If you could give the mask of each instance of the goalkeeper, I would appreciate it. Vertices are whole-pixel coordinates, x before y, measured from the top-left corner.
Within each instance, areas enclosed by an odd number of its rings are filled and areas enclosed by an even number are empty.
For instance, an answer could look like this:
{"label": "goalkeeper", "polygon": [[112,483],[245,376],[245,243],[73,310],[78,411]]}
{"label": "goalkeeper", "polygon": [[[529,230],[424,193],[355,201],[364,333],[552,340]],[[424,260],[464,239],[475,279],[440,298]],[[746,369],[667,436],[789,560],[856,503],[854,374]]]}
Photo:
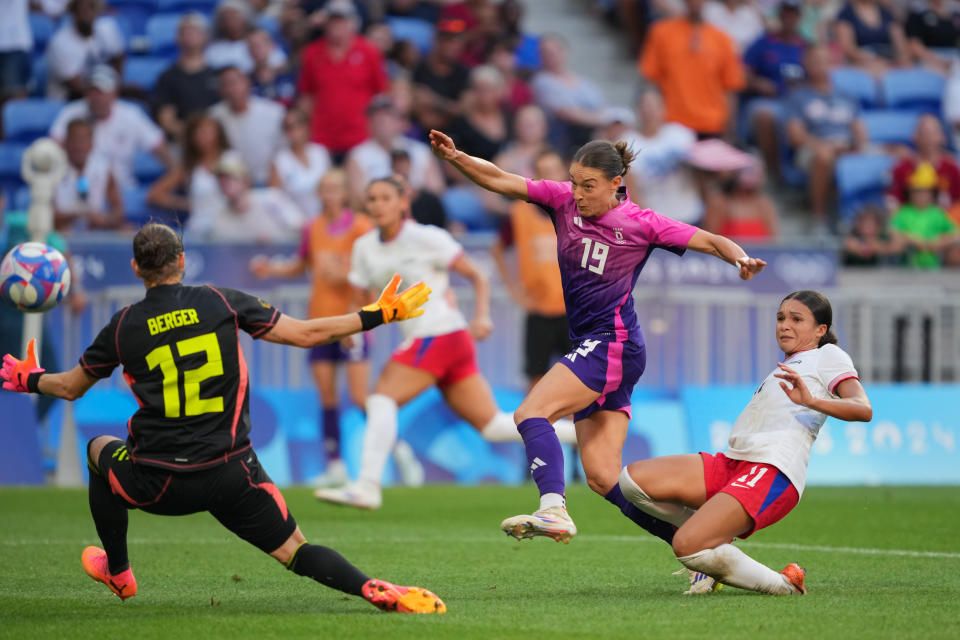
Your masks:
{"label": "goalkeeper", "polygon": [[307,543],[279,491],[260,464],[250,442],[249,391],[248,371],[238,339],[239,330],[271,342],[306,347],[336,341],[355,333],[420,315],[431,290],[422,282],[398,294],[399,275],[395,276],[376,302],[356,313],[304,321],[285,316],[267,302],[239,291],[215,286],[183,286],[184,254],[181,239],[170,227],[149,223],[134,236],[132,269],[147,287],[144,299],[117,312],[70,372],[46,373],[38,366],[32,341],[25,361],[6,354],[0,374],[5,389],[75,400],[120,365],[140,407],[129,421],[127,442],[108,436],[95,437],[88,443],[89,505],[103,548],[87,547],[80,558],[85,572],[124,600],[136,594],[137,586],[127,555],[128,508],[160,515],[179,515],[207,511],[233,533],[272,556],[291,571],[347,593],[360,596],[383,610],[413,613],[444,613],[446,605],[428,590],[371,579],[331,548]]}

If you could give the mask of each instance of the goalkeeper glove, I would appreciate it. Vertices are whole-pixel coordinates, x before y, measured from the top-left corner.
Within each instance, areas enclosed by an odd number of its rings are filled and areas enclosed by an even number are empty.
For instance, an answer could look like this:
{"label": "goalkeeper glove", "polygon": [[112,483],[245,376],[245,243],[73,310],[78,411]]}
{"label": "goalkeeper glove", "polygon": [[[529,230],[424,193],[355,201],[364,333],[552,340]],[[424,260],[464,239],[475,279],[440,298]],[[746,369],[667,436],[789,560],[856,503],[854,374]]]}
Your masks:
{"label": "goalkeeper glove", "polygon": [[422,307],[428,299],[431,289],[422,281],[397,294],[397,289],[401,279],[400,274],[395,274],[375,303],[362,307],[360,313],[363,330],[368,330],[385,323],[418,317],[424,313]]}
{"label": "goalkeeper glove", "polygon": [[0,379],[3,383],[1,388],[16,392],[27,393],[39,393],[38,387],[39,377],[45,370],[39,367],[35,352],[35,339],[31,339],[28,344],[26,358],[21,361],[9,354],[5,355],[0,370]]}

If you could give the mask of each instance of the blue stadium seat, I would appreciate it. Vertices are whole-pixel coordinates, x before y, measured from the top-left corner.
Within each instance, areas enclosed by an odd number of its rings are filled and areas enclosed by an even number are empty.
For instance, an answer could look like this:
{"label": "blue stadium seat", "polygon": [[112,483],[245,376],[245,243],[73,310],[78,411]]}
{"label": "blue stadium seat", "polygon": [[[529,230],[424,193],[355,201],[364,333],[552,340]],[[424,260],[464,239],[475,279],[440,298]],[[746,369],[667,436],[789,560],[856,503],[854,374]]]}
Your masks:
{"label": "blue stadium seat", "polygon": [[171,58],[167,57],[147,56],[132,56],[127,58],[124,64],[123,79],[123,84],[138,87],[147,91],[153,90],[159,77],[171,64]]}
{"label": "blue stadium seat", "polygon": [[945,86],[945,80],[943,76],[934,72],[919,68],[917,69],[904,69],[888,71],[882,79],[881,84],[885,104],[888,109],[907,109],[925,113],[940,114]]}
{"label": "blue stadium seat", "polygon": [[32,59],[31,78],[31,84],[32,84],[30,96],[40,98],[46,96],[46,88],[48,63],[46,57],[42,54],[34,54]]}
{"label": "blue stadium seat", "polygon": [[219,0],[157,0],[157,11],[163,13],[185,13],[194,11],[202,13],[208,16],[212,15]]}
{"label": "blue stadium seat", "polygon": [[162,222],[170,224],[179,225],[181,222],[177,213],[151,206],[146,201],[148,186],[137,186],[123,189],[123,197],[126,220],[136,225],[142,225],[151,221]]}
{"label": "blue stadium seat", "polygon": [[133,172],[139,183],[144,184],[151,183],[157,179],[165,173],[166,169],[162,163],[153,155],[144,151],[138,151],[134,157]]}
{"label": "blue stadium seat", "polygon": [[0,142],[0,187],[9,192],[23,185],[21,174],[21,160],[27,145],[25,144],[12,142]]}
{"label": "blue stadium seat", "polygon": [[831,80],[835,88],[858,99],[864,108],[874,108],[880,105],[880,97],[875,77],[862,70],[851,67],[839,67],[832,70],[830,74]]}
{"label": "blue stadium seat", "polygon": [[874,154],[849,154],[839,158],[836,165],[835,176],[841,218],[850,221],[865,204],[881,204],[890,179],[890,173],[895,160],[891,156]]}
{"label": "blue stadium seat", "polygon": [[395,40],[408,40],[413,42],[423,54],[428,52],[432,46],[434,34],[434,27],[430,22],[418,18],[394,16],[390,16],[385,20],[392,33]]}
{"label": "blue stadium seat", "polygon": [[182,16],[178,13],[164,13],[151,16],[146,24],[146,34],[150,44],[150,50],[154,55],[161,54],[171,54],[177,52],[177,33],[179,22]]}
{"label": "blue stadium seat", "polygon": [[912,145],[915,129],[919,114],[912,111],[890,110],[865,111],[860,116],[866,126],[869,138],[871,142],[882,144],[894,144],[899,143]]}
{"label": "blue stadium seat", "polygon": [[28,18],[30,27],[34,41],[34,51],[40,53],[45,51],[47,44],[52,37],[56,29],[56,24],[51,18],[42,13],[36,12],[31,12]]}
{"label": "blue stadium seat", "polygon": [[25,98],[27,99],[9,101],[3,105],[3,119],[7,141],[30,142],[47,134],[53,122],[65,103],[59,100],[51,100],[40,98]]}

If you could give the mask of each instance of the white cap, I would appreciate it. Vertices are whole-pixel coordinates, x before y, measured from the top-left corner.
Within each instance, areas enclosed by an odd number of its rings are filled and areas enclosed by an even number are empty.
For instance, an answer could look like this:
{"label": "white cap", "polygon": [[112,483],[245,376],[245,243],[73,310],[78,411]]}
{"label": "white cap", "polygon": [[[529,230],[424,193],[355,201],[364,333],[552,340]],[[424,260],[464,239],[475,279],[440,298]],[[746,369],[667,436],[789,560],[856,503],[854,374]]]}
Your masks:
{"label": "white cap", "polygon": [[117,90],[119,83],[119,76],[114,68],[105,64],[99,64],[93,67],[89,75],[89,82],[90,86],[106,93],[111,93]]}

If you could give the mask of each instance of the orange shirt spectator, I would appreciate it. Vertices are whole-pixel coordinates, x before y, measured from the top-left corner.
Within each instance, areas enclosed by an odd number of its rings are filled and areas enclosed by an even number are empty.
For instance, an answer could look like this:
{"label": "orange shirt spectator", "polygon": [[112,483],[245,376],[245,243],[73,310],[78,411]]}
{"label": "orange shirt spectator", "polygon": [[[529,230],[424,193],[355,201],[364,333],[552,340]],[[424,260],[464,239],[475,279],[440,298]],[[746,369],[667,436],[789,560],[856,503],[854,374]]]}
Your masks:
{"label": "orange shirt spectator", "polygon": [[305,227],[303,239],[297,256],[309,264],[312,272],[312,293],[309,303],[309,317],[313,318],[347,314],[353,307],[353,288],[343,274],[348,273],[352,249],[354,241],[373,227],[367,216],[352,213],[349,209],[344,211],[338,219],[333,221],[322,215],[317,217]]}
{"label": "orange shirt spectator", "polygon": [[717,135],[724,133],[730,123],[729,93],[745,87],[744,73],[733,42],[727,35],[718,29],[701,21],[697,2],[689,2],[689,15],[659,21],[651,29],[640,60],[640,73],[659,87],[665,101],[667,120],[681,123],[700,134]]}
{"label": "orange shirt spectator", "polygon": [[565,309],[556,248],[557,242],[556,233],[551,218],[536,206],[527,202],[517,201],[510,208],[510,223],[501,234],[500,242],[505,246],[515,245],[520,281],[524,291],[524,297],[528,311],[548,316],[557,316],[565,314]]}

